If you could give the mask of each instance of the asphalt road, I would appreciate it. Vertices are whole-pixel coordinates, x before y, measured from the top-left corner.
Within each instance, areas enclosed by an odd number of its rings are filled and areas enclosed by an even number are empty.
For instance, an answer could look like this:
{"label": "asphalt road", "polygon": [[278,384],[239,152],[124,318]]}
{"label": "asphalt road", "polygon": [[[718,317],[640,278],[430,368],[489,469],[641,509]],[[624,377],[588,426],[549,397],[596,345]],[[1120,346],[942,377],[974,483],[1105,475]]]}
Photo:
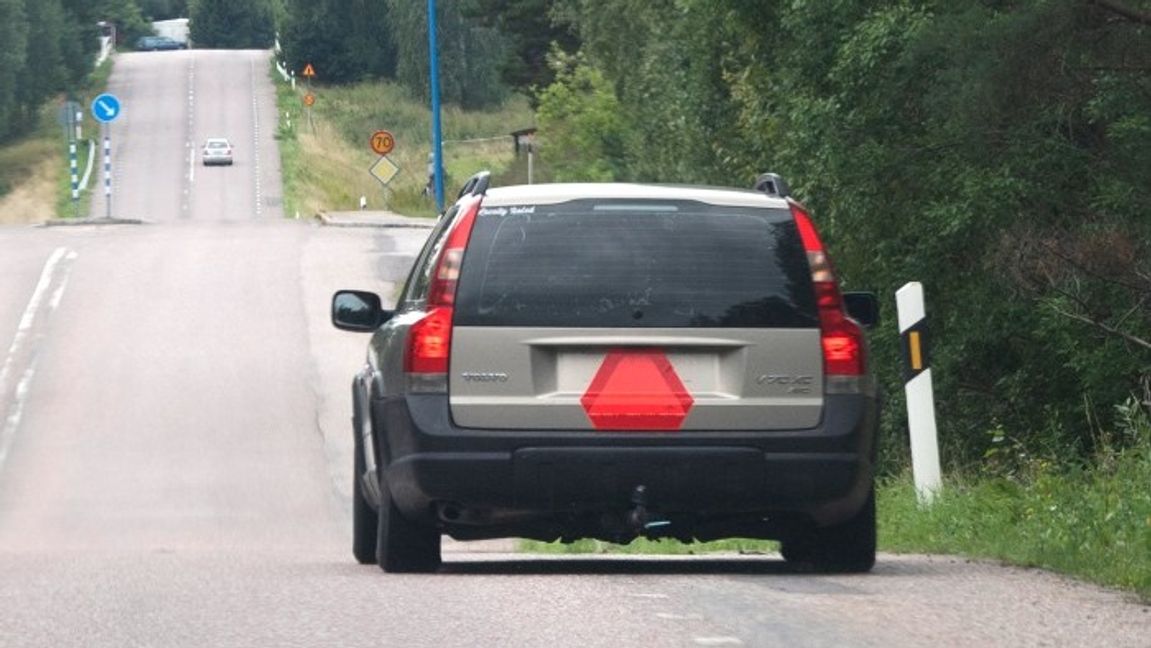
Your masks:
{"label": "asphalt road", "polygon": [[[111,84],[126,108],[113,127],[115,215],[146,220],[144,225],[0,228],[0,512],[0,646],[40,646],[1151,646],[1151,611],[1122,595],[1047,574],[949,558],[883,556],[870,576],[826,576],[791,573],[777,556],[570,559],[511,554],[511,543],[448,544],[444,573],[428,576],[390,575],[355,564],[350,555],[348,382],[363,359],[365,337],[333,330],[327,323],[327,298],[336,287],[362,287],[391,296],[427,230],[323,227],[281,216],[272,90],[265,53],[192,51],[121,55]],[[238,144],[235,167],[203,169],[188,145],[219,134]]]}

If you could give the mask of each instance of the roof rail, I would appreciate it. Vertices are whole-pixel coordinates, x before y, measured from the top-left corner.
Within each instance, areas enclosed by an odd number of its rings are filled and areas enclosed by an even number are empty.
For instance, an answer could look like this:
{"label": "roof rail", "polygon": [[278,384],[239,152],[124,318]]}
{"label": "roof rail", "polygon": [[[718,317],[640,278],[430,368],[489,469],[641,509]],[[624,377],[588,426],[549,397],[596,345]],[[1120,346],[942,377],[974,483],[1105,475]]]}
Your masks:
{"label": "roof rail", "polygon": [[764,173],[756,178],[754,185],[754,189],[758,191],[762,191],[768,195],[774,197],[785,198],[791,195],[790,187],[787,183],[779,174],[773,173]]}
{"label": "roof rail", "polygon": [[484,195],[490,184],[490,172],[485,170],[477,173],[470,178],[463,186],[458,194],[457,199],[467,195]]}

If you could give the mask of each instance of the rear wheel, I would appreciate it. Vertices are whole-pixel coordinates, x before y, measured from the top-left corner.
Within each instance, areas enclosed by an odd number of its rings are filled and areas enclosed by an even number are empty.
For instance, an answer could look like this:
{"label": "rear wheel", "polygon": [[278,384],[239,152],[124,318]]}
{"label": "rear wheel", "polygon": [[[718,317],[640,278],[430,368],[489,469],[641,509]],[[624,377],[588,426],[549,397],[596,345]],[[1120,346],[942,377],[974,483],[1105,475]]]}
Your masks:
{"label": "rear wheel", "polygon": [[376,553],[378,534],[378,514],[365,499],[363,491],[362,478],[365,469],[361,444],[357,443],[355,454],[355,468],[353,478],[353,555],[360,564],[375,564],[377,560]]}
{"label": "rear wheel", "polygon": [[376,552],[378,533],[378,514],[365,499],[362,480],[366,467],[362,436],[363,424],[359,391],[353,386],[353,424],[355,441],[354,446],[353,491],[353,555],[360,564],[375,564],[377,560]]}
{"label": "rear wheel", "polygon": [[872,487],[866,502],[856,515],[842,523],[828,527],[810,529],[783,541],[781,552],[786,561],[825,572],[857,573],[870,571],[874,565],[876,552],[876,517],[874,487]]}
{"label": "rear wheel", "polygon": [[436,528],[418,524],[404,517],[395,505],[388,490],[386,483],[381,483],[381,505],[379,515],[377,557],[378,563],[383,570],[390,573],[418,573],[435,571],[441,565],[441,536]]}

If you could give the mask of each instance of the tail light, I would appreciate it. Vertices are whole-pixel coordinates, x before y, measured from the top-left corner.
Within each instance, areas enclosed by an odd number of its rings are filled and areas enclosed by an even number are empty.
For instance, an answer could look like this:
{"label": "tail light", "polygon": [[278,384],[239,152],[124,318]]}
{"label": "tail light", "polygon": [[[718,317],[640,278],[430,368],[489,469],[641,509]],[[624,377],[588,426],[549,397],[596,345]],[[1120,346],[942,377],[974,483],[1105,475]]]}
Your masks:
{"label": "tail light", "polygon": [[477,196],[474,201],[461,207],[461,213],[444,236],[444,244],[437,257],[430,282],[425,316],[413,324],[409,330],[407,350],[405,356],[405,372],[419,378],[411,384],[422,384],[430,390],[438,391],[446,388],[446,375],[449,363],[455,297],[463,256],[482,198]]}
{"label": "tail light", "polygon": [[815,227],[808,214],[798,203],[789,200],[790,205],[811,269],[819,316],[825,377],[857,377],[866,374],[866,354],[862,330],[859,325],[847,317],[833,267]]}

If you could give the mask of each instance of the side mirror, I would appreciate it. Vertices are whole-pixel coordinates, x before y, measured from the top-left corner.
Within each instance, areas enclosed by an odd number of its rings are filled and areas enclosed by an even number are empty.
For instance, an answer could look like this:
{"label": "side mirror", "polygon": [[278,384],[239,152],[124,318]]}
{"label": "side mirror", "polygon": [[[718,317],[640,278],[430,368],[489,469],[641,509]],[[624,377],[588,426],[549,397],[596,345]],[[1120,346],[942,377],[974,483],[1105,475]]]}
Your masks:
{"label": "side mirror", "polygon": [[878,324],[879,318],[879,308],[877,299],[874,293],[868,292],[848,292],[843,294],[845,309],[848,315],[866,328],[871,328]]}
{"label": "side mirror", "polygon": [[332,324],[337,328],[350,331],[367,332],[373,331],[390,319],[393,313],[382,308],[380,296],[370,292],[351,290],[340,290],[335,293],[332,299],[331,314]]}

